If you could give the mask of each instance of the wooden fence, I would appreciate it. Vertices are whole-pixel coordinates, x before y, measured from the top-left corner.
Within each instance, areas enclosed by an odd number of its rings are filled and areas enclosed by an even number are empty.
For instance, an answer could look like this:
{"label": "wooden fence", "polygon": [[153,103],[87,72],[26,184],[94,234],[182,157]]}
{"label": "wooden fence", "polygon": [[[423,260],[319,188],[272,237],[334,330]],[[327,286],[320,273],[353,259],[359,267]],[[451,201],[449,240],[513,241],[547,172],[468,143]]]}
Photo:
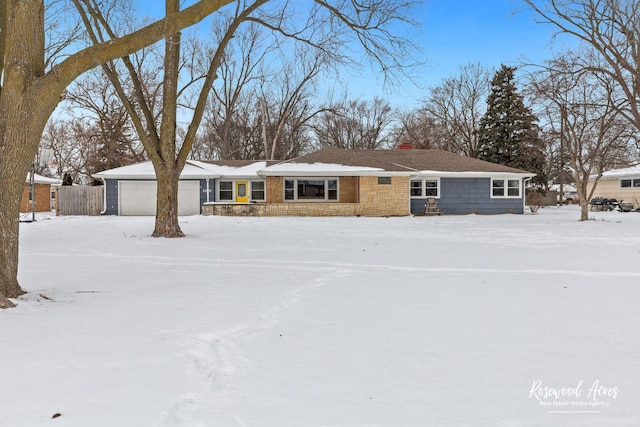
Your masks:
{"label": "wooden fence", "polygon": [[103,186],[73,185],[75,186],[62,186],[58,187],[56,202],[57,215],[91,215],[95,216],[100,215],[104,209]]}

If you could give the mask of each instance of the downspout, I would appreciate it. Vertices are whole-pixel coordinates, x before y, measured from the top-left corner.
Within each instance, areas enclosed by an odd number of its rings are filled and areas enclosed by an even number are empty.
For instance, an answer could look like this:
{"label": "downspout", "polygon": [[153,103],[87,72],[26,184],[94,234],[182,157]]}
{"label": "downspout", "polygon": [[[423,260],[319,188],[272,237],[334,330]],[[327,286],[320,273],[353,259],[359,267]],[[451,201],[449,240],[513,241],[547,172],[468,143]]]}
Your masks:
{"label": "downspout", "polygon": [[106,181],[104,177],[102,177],[100,178],[103,183],[103,211],[101,212],[100,213],[101,216],[106,214],[107,208],[107,185]]}
{"label": "downspout", "polygon": [[528,182],[534,177],[527,177],[529,178],[524,178],[523,183],[523,214],[524,214],[526,206],[526,192],[527,182]]}

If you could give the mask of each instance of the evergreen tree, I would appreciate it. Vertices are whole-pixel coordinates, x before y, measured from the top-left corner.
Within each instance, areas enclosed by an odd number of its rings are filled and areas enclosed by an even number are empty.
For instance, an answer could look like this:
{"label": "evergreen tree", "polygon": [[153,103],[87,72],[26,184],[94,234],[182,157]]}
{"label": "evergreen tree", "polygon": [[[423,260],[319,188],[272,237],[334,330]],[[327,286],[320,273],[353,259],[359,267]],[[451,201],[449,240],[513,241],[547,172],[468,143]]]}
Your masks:
{"label": "evergreen tree", "polygon": [[491,91],[487,100],[487,110],[480,122],[478,132],[480,148],[478,158],[503,165],[525,170],[538,174],[531,182],[542,187],[545,183],[543,142],[539,135],[536,117],[529,108],[525,106],[523,98],[518,92],[514,80],[515,67],[508,67],[503,64],[493,77]]}

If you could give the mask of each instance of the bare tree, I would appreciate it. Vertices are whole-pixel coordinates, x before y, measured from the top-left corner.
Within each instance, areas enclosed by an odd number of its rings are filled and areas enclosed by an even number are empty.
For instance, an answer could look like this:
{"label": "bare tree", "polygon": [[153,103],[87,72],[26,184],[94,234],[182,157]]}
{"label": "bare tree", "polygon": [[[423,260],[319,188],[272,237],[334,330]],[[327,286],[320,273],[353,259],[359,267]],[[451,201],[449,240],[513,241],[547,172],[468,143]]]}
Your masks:
{"label": "bare tree", "polygon": [[93,157],[94,146],[91,140],[91,134],[89,130],[85,128],[83,121],[60,120],[49,120],[42,136],[41,147],[51,152],[53,159],[57,166],[57,175],[60,179],[65,174],[80,180],[73,179],[78,183],[85,183],[82,177],[86,175],[86,165],[89,158]]}
{"label": "bare tree", "polygon": [[[261,158],[261,144],[259,118],[258,93],[259,86],[265,84],[265,57],[277,47],[275,40],[269,41],[262,26],[254,22],[250,22],[243,28],[239,29],[224,54],[218,70],[218,78],[207,104],[203,121],[203,135],[199,135],[194,144],[192,156],[199,160],[222,159],[248,159]],[[217,20],[213,27],[216,42],[224,36],[224,21]]]}
{"label": "bare tree", "polygon": [[127,118],[112,111],[113,115],[106,115],[99,118],[91,117],[77,117],[70,119],[57,118],[49,121],[43,134],[40,146],[49,152],[57,167],[57,174],[60,178],[65,173],[71,173],[77,183],[92,183],[94,174],[111,168],[123,166],[144,160],[144,151],[137,141],[133,137],[130,127],[127,123]]}
{"label": "bare tree", "polygon": [[[8,298],[14,298],[24,293],[17,280],[19,244],[19,207],[24,179],[38,150],[38,146],[46,123],[59,102],[66,87],[81,74],[109,60],[130,54],[188,26],[200,21],[210,14],[231,3],[231,0],[201,0],[180,12],[168,14],[165,18],[150,24],[138,30],[87,48],[68,52],[68,56],[57,55],[59,62],[49,62],[45,48],[45,9],[43,0],[18,0],[0,2],[0,99],[0,248],[0,307],[9,307],[14,305]],[[69,49],[76,47],[70,44]]]}
{"label": "bare tree", "polygon": [[434,119],[442,133],[440,134],[443,144],[440,148],[459,153],[472,157],[477,157],[480,153],[480,145],[478,131],[480,121],[486,110],[486,101],[491,89],[491,81],[494,71],[484,67],[478,63],[461,66],[458,74],[444,79],[440,84],[430,89],[430,93],[424,103],[424,109],[430,117]]}
{"label": "bare tree", "polygon": [[191,152],[192,159],[205,160],[220,159],[225,160],[264,159],[263,155],[259,109],[257,104],[258,94],[253,88],[241,92],[232,111],[225,111],[225,105],[214,101],[210,102],[207,116],[203,123],[203,131],[197,137]]}
{"label": "bare tree", "polygon": [[635,0],[547,0],[543,2],[535,0],[525,0],[528,7],[536,13],[542,23],[552,24],[558,30],[558,34],[567,35],[576,39],[590,48],[584,51],[585,55],[576,59],[579,70],[599,74],[601,78],[616,86],[612,94],[620,97],[612,105],[640,131],[640,50],[639,46],[640,34],[640,4]]}
{"label": "bare tree", "polygon": [[[58,138],[49,138],[49,146],[54,152],[63,170],[69,168],[91,180],[92,175],[101,171],[145,160],[144,150],[136,136],[128,114],[105,75],[99,70],[92,70],[72,85],[65,95],[66,112],[73,117],[68,122],[68,141],[63,141]],[[84,156],[73,156],[76,151],[84,152]],[[78,150],[69,150],[70,146],[75,146]],[[59,122],[64,126],[64,121],[56,117]],[[81,149],[81,145],[88,146]]]}
{"label": "bare tree", "polygon": [[309,50],[307,46],[295,48],[294,55],[296,61],[287,63],[280,72],[274,73],[274,78],[267,84],[263,84],[259,101],[260,105],[264,158],[268,160],[285,159],[296,157],[304,153],[311,141],[306,132],[307,123],[323,110],[315,107],[313,100],[313,92],[315,80],[328,65],[328,59],[322,50]]}
{"label": "bare tree", "polygon": [[[593,195],[599,179],[604,171],[628,161],[633,140],[633,128],[621,112],[621,105],[614,100],[621,98],[615,94],[619,87],[608,76],[595,72],[585,72],[579,63],[584,54],[565,53],[562,57],[548,62],[546,69],[534,74],[530,80],[530,84],[537,94],[539,102],[543,102],[547,114],[553,118],[546,124],[552,128],[552,132],[561,135],[570,164],[574,171],[576,188],[580,199],[581,213],[581,220],[588,220],[588,204]],[[588,183],[591,176],[595,176],[593,187],[588,192]]]}
{"label": "bare tree", "polygon": [[[293,44],[267,40],[265,28],[255,24],[237,32],[218,70],[220,84],[213,87],[213,97],[209,100],[204,121],[204,136],[196,141],[193,156],[198,158],[243,159],[284,159],[301,155],[311,142],[307,129],[307,122],[318,113],[314,98],[314,82],[328,66],[327,56],[323,50],[313,48],[306,44]],[[297,61],[290,61],[291,56]]]}
{"label": "bare tree", "polygon": [[376,149],[387,145],[389,141],[389,135],[386,131],[393,120],[393,111],[391,107],[385,100],[376,97],[372,101],[358,100],[350,100],[344,99],[327,107],[324,112],[317,117],[312,126],[318,142],[321,147],[334,147],[348,149]]}
{"label": "bare tree", "polygon": [[402,143],[411,144],[414,148],[421,149],[445,149],[447,144],[443,137],[444,131],[434,118],[422,107],[417,109],[409,110],[398,112],[389,134],[389,138],[392,146],[396,146]]}

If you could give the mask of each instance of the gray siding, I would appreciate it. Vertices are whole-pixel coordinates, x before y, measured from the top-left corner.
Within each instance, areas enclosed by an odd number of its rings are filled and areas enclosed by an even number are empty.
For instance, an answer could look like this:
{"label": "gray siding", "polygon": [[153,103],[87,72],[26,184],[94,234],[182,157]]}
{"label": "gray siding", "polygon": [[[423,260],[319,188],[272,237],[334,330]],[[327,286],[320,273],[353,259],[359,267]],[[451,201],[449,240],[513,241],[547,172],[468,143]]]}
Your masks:
{"label": "gray siding", "polygon": [[105,179],[105,192],[106,198],[105,215],[118,215],[118,181],[111,179]]}
{"label": "gray siding", "polygon": [[[200,213],[202,213],[202,205],[207,202],[207,180],[205,179],[201,179],[200,182]],[[214,193],[213,189],[215,185],[215,181],[214,179],[210,179],[210,184],[209,182],[210,188],[209,187],[210,197],[210,201],[213,201],[213,197]]]}
{"label": "gray siding", "polygon": [[[474,213],[485,214],[502,214],[506,213],[523,214],[523,198],[490,198],[490,188],[491,182],[490,178],[441,178],[440,183],[440,198],[436,200],[441,212],[445,214],[470,214]],[[411,213],[416,214],[420,214],[424,213],[424,207],[427,199],[411,199]]]}

